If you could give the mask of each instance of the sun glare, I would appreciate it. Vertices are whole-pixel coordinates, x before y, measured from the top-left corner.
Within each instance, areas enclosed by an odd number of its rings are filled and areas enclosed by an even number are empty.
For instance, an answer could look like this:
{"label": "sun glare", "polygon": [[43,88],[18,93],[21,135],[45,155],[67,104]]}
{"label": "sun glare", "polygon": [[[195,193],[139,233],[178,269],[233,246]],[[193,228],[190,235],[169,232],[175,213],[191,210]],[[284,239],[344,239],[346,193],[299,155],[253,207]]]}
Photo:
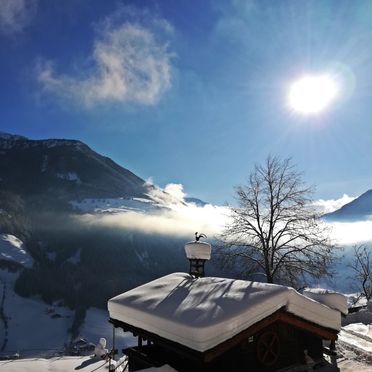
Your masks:
{"label": "sun glare", "polygon": [[321,75],[319,76],[305,76],[293,83],[290,88],[289,95],[289,106],[295,111],[304,114],[315,114],[320,112],[327,108],[337,95],[337,86],[335,81],[328,75]]}

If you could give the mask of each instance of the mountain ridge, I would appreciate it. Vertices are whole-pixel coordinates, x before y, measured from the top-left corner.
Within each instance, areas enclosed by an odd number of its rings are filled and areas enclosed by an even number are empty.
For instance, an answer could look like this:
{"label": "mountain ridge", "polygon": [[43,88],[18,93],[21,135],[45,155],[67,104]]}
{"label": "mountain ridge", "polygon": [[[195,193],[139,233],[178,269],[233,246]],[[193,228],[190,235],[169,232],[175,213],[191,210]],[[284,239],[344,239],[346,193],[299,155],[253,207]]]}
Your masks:
{"label": "mountain ridge", "polygon": [[372,214],[372,189],[365,192],[355,199],[333,212],[327,213],[322,216],[326,221],[348,221],[367,220],[371,218]]}
{"label": "mountain ridge", "polygon": [[50,195],[59,199],[67,200],[94,197],[146,197],[149,188],[142,179],[129,170],[121,166],[108,157],[100,155],[84,143],[78,140],[64,139],[51,139],[31,140],[23,136],[0,133],[0,185],[3,189],[10,190],[24,196]]}

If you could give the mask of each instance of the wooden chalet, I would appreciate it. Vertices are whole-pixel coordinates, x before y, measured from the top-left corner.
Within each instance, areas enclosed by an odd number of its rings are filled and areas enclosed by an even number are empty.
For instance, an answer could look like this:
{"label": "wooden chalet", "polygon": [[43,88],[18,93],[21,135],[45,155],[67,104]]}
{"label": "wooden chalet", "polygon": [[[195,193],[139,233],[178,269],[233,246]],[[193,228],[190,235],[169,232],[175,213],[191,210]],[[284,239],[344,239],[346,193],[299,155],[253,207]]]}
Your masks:
{"label": "wooden chalet", "polygon": [[327,306],[300,294],[292,288],[271,284],[220,278],[199,278],[183,273],[174,273],[151,282],[108,300],[108,307],[111,323],[138,337],[138,346],[123,350],[129,356],[129,371],[135,371],[153,366],[170,365],[178,371],[275,371],[281,368],[293,365],[319,361],[323,356],[323,340],[335,341],[341,325],[341,310],[331,304]]}

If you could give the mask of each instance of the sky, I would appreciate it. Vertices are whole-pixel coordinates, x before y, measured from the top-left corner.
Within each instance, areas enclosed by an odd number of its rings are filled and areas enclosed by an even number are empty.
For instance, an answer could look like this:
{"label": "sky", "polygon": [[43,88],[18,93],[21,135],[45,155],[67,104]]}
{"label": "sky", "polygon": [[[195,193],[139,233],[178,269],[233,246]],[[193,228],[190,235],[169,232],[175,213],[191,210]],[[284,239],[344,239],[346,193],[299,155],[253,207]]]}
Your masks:
{"label": "sky", "polygon": [[[0,0],[0,131],[24,135],[32,139],[51,138],[71,138],[83,141],[96,151],[107,156],[144,179],[152,179],[156,185],[180,184],[188,195],[216,204],[233,200],[234,186],[245,183],[254,165],[263,162],[269,154],[285,158],[290,157],[304,175],[305,182],[316,187],[315,199],[338,201],[357,196],[372,188],[371,158],[372,148],[372,1],[338,1],[160,0],[107,1],[95,0]],[[294,109],[289,103],[290,86],[304,76],[330,76],[337,86],[337,96],[319,113],[304,113]]]}

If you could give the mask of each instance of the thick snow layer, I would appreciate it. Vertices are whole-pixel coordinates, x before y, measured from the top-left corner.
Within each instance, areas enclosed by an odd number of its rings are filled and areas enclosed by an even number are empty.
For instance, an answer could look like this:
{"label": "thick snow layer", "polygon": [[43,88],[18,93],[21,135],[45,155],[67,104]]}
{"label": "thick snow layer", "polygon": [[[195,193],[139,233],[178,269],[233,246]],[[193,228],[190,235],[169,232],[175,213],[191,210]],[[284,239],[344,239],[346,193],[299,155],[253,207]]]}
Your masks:
{"label": "thick snow layer", "polygon": [[345,343],[349,345],[354,349],[357,349],[369,354],[371,357],[371,362],[372,360],[372,340],[369,336],[360,337],[360,334],[357,333],[350,330],[344,328],[340,331],[339,336],[339,341]]}
{"label": "thick snow layer", "polygon": [[190,242],[185,245],[185,249],[186,255],[188,259],[200,259],[209,260],[211,257],[211,245],[208,243],[204,242],[200,242],[192,241],[194,242]]}
{"label": "thick snow layer", "polygon": [[344,294],[344,295],[347,299],[348,306],[349,308],[354,307],[366,306],[367,304],[367,300],[365,296],[359,292],[355,293]]}
{"label": "thick snow layer", "polygon": [[354,323],[355,324],[350,324],[342,328],[342,329],[354,334],[358,335],[358,336],[366,339],[372,343],[372,324]]}
{"label": "thick snow layer", "polygon": [[344,327],[343,328],[347,330],[351,330],[352,331],[361,334],[359,335],[369,336],[371,339],[372,341],[372,324],[364,325],[366,324],[360,323],[353,323],[355,324],[350,324]]}
{"label": "thick snow layer", "polygon": [[372,366],[364,363],[359,362],[355,360],[342,360],[338,365],[340,372],[372,372]]}
{"label": "thick snow layer", "polygon": [[337,310],[346,315],[348,312],[347,298],[343,294],[332,291],[326,289],[318,288],[308,288],[303,291],[303,293],[305,296],[313,299],[333,309]]}
{"label": "thick snow layer", "polygon": [[14,261],[21,264],[25,267],[31,267],[33,263],[33,259],[32,258],[25,249],[23,242],[13,235],[7,234],[0,234],[0,259],[11,260],[9,261]]}
{"label": "thick snow layer", "polygon": [[146,330],[199,351],[205,351],[230,338],[283,307],[289,312],[322,326],[339,330],[341,323],[341,313],[332,309],[300,294],[292,288],[271,284],[211,277],[194,279],[189,274],[181,273],[174,273],[141,286],[108,300],[108,309],[111,318],[121,321]]}

